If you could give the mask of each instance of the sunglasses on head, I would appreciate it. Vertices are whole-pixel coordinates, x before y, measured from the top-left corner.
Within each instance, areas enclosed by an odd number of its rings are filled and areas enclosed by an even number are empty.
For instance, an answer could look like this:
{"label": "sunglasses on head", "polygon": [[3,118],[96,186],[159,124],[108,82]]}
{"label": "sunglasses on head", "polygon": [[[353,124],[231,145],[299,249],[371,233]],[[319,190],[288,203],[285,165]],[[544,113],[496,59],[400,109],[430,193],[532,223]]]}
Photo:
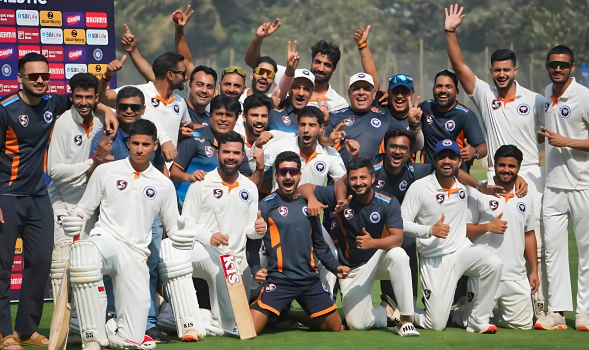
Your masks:
{"label": "sunglasses on head", "polygon": [[273,79],[275,76],[275,72],[272,71],[268,69],[260,67],[256,67],[258,68],[255,68],[254,73],[260,75],[260,76],[266,74],[268,78]]}
{"label": "sunglasses on head", "polygon": [[552,69],[555,69],[560,66],[561,69],[567,69],[571,68],[572,64],[570,62],[558,61],[552,61],[547,63],[548,67]]}
{"label": "sunglasses on head", "polygon": [[235,66],[229,66],[231,67],[227,67],[223,72],[222,76],[224,76],[226,74],[232,73],[236,73],[244,78],[245,78],[246,74],[244,70],[242,68]]}
{"label": "sunglasses on head", "polygon": [[21,74],[25,77],[30,81],[37,81],[40,77],[43,81],[47,81],[50,80],[51,73],[47,72],[45,73],[35,73]]}
{"label": "sunglasses on head", "polygon": [[295,176],[299,174],[300,174],[300,170],[296,168],[284,167],[286,168],[279,168],[275,171],[278,175],[285,177],[289,172],[291,176]]}
{"label": "sunglasses on head", "polygon": [[139,104],[135,104],[119,103],[117,106],[117,110],[120,111],[126,111],[130,108],[133,112],[139,112],[143,109],[143,105]]}
{"label": "sunglasses on head", "polygon": [[390,83],[396,84],[399,83],[408,83],[413,82],[413,79],[410,77],[404,74],[399,74],[394,76],[390,79]]}

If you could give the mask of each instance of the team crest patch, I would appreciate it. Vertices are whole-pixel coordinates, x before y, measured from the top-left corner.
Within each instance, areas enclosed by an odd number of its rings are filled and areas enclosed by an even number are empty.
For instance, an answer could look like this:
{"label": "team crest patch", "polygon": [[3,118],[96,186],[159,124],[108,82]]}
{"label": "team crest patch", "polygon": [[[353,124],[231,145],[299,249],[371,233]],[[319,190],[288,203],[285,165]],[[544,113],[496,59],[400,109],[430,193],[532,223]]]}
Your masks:
{"label": "team crest patch", "polygon": [[156,198],[157,192],[155,188],[151,186],[146,186],[148,187],[145,187],[143,192],[146,199],[152,200]]}
{"label": "team crest patch", "polygon": [[354,123],[355,119],[356,118],[348,118],[344,120],[345,127],[346,126],[350,126]]}
{"label": "team crest patch", "polygon": [[474,293],[472,292],[468,292],[467,294],[467,298],[469,303],[473,301],[472,300],[474,299]]}
{"label": "team crest patch", "polygon": [[466,191],[464,189],[460,189],[458,193],[458,196],[459,200],[464,201],[466,198]]}
{"label": "team crest patch", "polygon": [[448,139],[444,139],[446,140],[443,140],[442,144],[445,146],[450,146],[452,145],[452,141]]}
{"label": "team crest patch", "polygon": [[444,202],[445,198],[444,194],[439,193],[441,194],[436,194],[436,201],[440,204],[442,204]]}
{"label": "team crest patch", "polygon": [[284,206],[280,206],[278,209],[279,214],[283,216],[284,217],[286,217],[288,214],[288,208]]}
{"label": "team crest patch", "polygon": [[404,191],[407,189],[408,185],[408,184],[406,180],[403,180],[399,185],[399,190]]}
{"label": "team crest patch", "polygon": [[51,112],[47,111],[46,111],[43,116],[45,121],[48,123],[52,122],[53,120],[53,114]]}
{"label": "team crest patch", "polygon": [[319,161],[315,163],[314,168],[315,173],[319,174],[323,174],[326,170],[326,163],[322,161]]}
{"label": "team crest patch", "polygon": [[121,191],[125,190],[127,188],[128,184],[128,182],[124,180],[117,180],[116,185],[118,190]]}
{"label": "team crest patch", "polygon": [[82,135],[76,135],[74,138],[74,143],[78,146],[80,146],[81,145],[83,140]]}
{"label": "team crest patch", "polygon": [[434,116],[432,114],[428,114],[426,117],[426,121],[428,124],[432,124],[434,121]]}
{"label": "team crest patch", "polygon": [[239,196],[242,201],[247,202],[249,201],[250,195],[249,191],[245,189],[243,189],[239,192]]}
{"label": "team crest patch", "polygon": [[445,126],[446,130],[451,131],[453,131],[455,128],[455,122],[452,120],[448,120],[445,124]]}
{"label": "team crest patch", "polygon": [[302,209],[303,214],[308,217],[311,216],[308,214],[308,210],[307,206],[304,206]]}
{"label": "team crest patch", "polygon": [[333,230],[337,225],[339,223],[335,220],[334,220],[331,225],[331,230]]}
{"label": "team crest patch", "polygon": [[20,115],[18,118],[18,120],[23,127],[25,127],[27,126],[29,122],[29,118],[28,115]]}
{"label": "team crest patch", "polygon": [[497,210],[499,206],[499,202],[495,200],[490,200],[489,203],[489,208],[493,211]]}
{"label": "team crest patch", "polygon": [[178,103],[174,103],[173,106],[173,110],[176,115],[179,115],[180,113],[180,107]]}
{"label": "team crest patch", "polygon": [[526,210],[526,204],[523,202],[519,202],[517,203],[517,207],[518,211],[522,214],[525,214]]}
{"label": "team crest patch", "polygon": [[384,188],[385,182],[384,180],[378,180],[376,186],[376,187],[380,189]]}
{"label": "team crest patch", "polygon": [[211,157],[214,153],[214,151],[213,147],[209,146],[205,146],[205,155],[206,153],[207,157]]}
{"label": "team crest patch", "polygon": [[221,189],[213,189],[213,195],[216,199],[220,199],[223,195],[223,190]]}
{"label": "team crest patch", "polygon": [[376,128],[379,128],[381,125],[381,121],[377,118],[372,118],[371,121],[371,125]]}
{"label": "team crest patch", "polygon": [[290,125],[291,123],[291,118],[287,115],[283,115],[285,116],[282,116],[283,123],[286,125]]}
{"label": "team crest patch", "polygon": [[378,223],[380,220],[380,214],[377,212],[372,212],[370,215],[370,221],[373,223]]}
{"label": "team crest patch", "polygon": [[56,222],[60,228],[61,227],[62,227],[63,222],[63,218],[67,215],[57,215],[56,218]]}
{"label": "team crest patch", "polygon": [[429,300],[429,299],[431,296],[431,290],[427,289],[426,289],[424,290],[423,291],[424,295],[427,300]]}
{"label": "team crest patch", "polygon": [[269,293],[273,291],[277,288],[275,284],[270,283],[266,286],[265,291]]}
{"label": "team crest patch", "polygon": [[345,209],[344,211],[344,215],[347,220],[350,220],[354,215],[354,210],[352,209]]}
{"label": "team crest patch", "polygon": [[327,287],[322,283],[323,290],[327,293],[329,293],[329,291]]}
{"label": "team crest patch", "polygon": [[547,112],[550,106],[550,103],[549,102],[545,102],[545,112]]}
{"label": "team crest patch", "polygon": [[528,104],[524,103],[521,103],[517,108],[518,115],[519,114],[523,116],[528,115],[530,112],[530,108]]}
{"label": "team crest patch", "polygon": [[157,108],[159,106],[160,102],[157,98],[152,98],[151,101],[152,106],[155,108]]}
{"label": "team crest patch", "polygon": [[571,115],[571,111],[570,107],[566,106],[561,107],[559,111],[559,113],[561,117],[566,119],[567,118]]}
{"label": "team crest patch", "polygon": [[493,110],[496,110],[500,108],[501,106],[501,101],[499,99],[495,99],[491,102],[491,106]]}

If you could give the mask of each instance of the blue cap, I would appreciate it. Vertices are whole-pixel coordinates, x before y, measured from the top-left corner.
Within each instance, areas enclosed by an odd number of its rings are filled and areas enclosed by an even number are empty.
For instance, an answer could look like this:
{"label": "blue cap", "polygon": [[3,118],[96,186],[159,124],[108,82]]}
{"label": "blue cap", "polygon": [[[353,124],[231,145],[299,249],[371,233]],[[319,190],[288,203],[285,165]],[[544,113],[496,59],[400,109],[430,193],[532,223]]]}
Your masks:
{"label": "blue cap", "polygon": [[399,74],[395,75],[389,79],[389,84],[388,91],[392,90],[398,86],[403,86],[410,90],[414,90],[414,88],[413,79],[407,75],[403,74]]}
{"label": "blue cap", "polygon": [[448,149],[451,150],[459,156],[461,155],[460,150],[460,148],[457,142],[447,139],[438,142],[435,147],[434,151],[434,155],[436,155],[441,152]]}

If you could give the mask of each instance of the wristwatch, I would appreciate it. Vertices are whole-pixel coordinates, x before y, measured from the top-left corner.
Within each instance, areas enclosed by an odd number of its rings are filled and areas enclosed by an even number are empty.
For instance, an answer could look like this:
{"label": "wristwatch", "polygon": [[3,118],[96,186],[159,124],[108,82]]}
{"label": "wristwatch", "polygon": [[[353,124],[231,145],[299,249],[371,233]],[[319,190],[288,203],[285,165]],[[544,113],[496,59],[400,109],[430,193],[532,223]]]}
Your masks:
{"label": "wristwatch", "polygon": [[475,147],[475,154],[474,158],[476,159],[480,159],[481,152],[477,149]]}

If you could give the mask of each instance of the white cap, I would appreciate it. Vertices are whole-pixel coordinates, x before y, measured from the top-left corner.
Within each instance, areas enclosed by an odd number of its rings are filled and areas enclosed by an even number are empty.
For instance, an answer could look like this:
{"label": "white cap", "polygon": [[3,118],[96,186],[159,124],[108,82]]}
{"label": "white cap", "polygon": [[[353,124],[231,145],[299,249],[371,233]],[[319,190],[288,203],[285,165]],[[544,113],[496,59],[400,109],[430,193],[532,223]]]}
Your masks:
{"label": "white cap", "polygon": [[314,74],[308,70],[306,69],[296,69],[295,72],[294,78],[292,79],[301,78],[305,78],[312,82],[312,83],[314,87],[315,78]]}
{"label": "white cap", "polygon": [[361,72],[354,75],[350,78],[349,84],[350,88],[355,82],[361,81],[365,81],[369,83],[374,87],[374,82],[373,77],[369,74],[362,72]]}

